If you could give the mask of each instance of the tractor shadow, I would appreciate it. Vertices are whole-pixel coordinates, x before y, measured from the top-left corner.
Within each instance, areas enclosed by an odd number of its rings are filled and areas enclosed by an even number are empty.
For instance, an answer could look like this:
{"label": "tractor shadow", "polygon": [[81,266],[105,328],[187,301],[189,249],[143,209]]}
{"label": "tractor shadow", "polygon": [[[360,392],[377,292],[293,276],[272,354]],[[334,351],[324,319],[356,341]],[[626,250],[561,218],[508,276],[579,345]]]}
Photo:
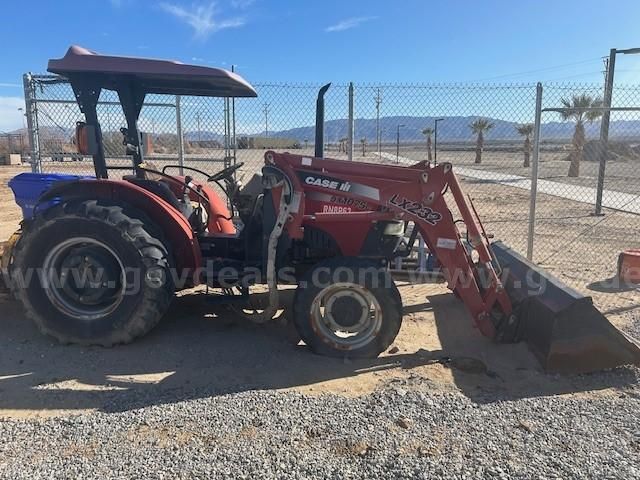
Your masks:
{"label": "tractor shadow", "polygon": [[[449,374],[458,389],[474,401],[484,403],[508,399],[621,387],[637,382],[634,371],[622,369],[604,374],[576,377],[552,377],[541,372],[535,360],[523,345],[493,345],[473,329],[461,303],[450,294],[432,295],[406,307],[407,328],[436,329],[440,346],[426,342],[427,348],[402,348],[403,353],[387,354],[375,360],[348,361],[314,355],[302,344],[298,344],[288,327],[277,323],[258,325],[236,318],[223,307],[211,305],[198,293],[176,299],[167,317],[152,333],[130,345],[112,348],[64,346],[40,334],[30,320],[26,319],[17,303],[10,301],[0,303],[3,335],[0,341],[0,411],[0,415],[33,416],[94,409],[105,412],[125,411],[155,405],[253,390],[275,390],[308,386],[309,392],[322,382],[335,382],[346,395],[355,395],[376,389],[365,384],[371,376],[382,375],[382,386],[395,381],[400,373],[408,371],[418,387],[429,381],[434,369]],[[412,312],[429,311],[415,320]]]}
{"label": "tractor shadow", "polygon": [[[397,355],[371,360],[348,361],[315,355],[292,334],[291,328],[275,321],[265,325],[257,325],[230,312],[224,307],[208,303],[205,294],[191,294],[175,300],[165,319],[151,333],[129,345],[106,348],[58,344],[54,339],[42,335],[21,310],[20,305],[12,301],[1,302],[3,335],[0,341],[0,415],[25,416],[44,415],[96,409],[105,412],[125,411],[155,405],[253,390],[276,390],[309,385],[311,390],[323,390],[314,386],[322,382],[337,380],[346,382],[337,388],[345,392],[350,389],[349,380],[364,373],[399,368],[407,355]],[[428,364],[433,360],[425,358],[420,363]]]}

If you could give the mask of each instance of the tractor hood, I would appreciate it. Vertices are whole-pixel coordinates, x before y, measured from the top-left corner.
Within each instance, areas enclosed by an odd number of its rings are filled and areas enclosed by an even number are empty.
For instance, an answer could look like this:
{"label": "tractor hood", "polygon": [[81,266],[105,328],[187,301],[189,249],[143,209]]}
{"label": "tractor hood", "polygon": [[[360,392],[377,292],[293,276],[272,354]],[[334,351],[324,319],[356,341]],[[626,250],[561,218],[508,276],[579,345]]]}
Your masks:
{"label": "tractor hood", "polygon": [[184,64],[176,61],[103,55],[78,46],[71,46],[63,58],[49,60],[48,67],[49,72],[69,77],[83,75],[91,75],[98,80],[102,88],[114,90],[118,80],[127,77],[140,86],[145,93],[222,97],[256,97],[257,93],[253,87],[239,75],[222,69]]}

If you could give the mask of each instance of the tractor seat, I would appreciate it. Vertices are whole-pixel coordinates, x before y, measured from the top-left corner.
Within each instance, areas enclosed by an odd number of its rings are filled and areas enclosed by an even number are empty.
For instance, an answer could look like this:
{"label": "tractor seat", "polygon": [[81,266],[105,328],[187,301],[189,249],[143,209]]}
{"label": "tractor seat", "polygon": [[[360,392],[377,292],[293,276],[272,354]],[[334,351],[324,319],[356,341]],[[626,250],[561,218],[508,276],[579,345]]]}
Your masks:
{"label": "tractor seat", "polygon": [[164,182],[156,180],[144,179],[139,178],[134,175],[127,175],[122,178],[128,182],[140,187],[156,195],[164,200],[177,210],[179,211],[188,219],[192,212],[191,206],[179,201],[168,185]]}

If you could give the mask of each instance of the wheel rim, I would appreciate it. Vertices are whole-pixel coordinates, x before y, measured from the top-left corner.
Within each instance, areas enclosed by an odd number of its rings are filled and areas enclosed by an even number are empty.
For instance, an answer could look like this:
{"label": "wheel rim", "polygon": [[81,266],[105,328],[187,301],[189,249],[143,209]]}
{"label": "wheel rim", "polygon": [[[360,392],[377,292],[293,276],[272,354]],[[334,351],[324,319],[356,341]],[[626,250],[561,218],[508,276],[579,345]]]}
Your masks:
{"label": "wheel rim", "polygon": [[313,329],[324,342],[338,349],[348,351],[364,347],[373,341],[377,336],[382,326],[383,317],[380,305],[373,293],[361,285],[350,283],[336,283],[321,290],[314,300],[311,307],[311,320]]}
{"label": "wheel rim", "polygon": [[124,297],[126,282],[125,269],[122,261],[112,248],[97,239],[85,237],[76,237],[65,241],[55,246],[47,255],[43,264],[43,271],[47,282],[44,289],[53,306],[66,315],[86,321],[102,318],[113,312],[121,303]]}

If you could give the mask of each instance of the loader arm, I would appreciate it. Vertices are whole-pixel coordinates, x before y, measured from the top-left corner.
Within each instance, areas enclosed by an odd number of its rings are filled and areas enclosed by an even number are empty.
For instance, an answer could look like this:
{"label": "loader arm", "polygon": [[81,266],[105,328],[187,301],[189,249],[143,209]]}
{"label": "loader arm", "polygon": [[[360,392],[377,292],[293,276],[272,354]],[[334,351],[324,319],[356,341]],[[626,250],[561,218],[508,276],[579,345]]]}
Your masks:
{"label": "loader arm", "polygon": [[[421,163],[411,167],[356,163],[326,159],[318,159],[283,153],[267,152],[266,161],[274,164],[288,175],[293,186],[294,194],[301,197],[288,224],[288,233],[293,238],[301,238],[302,226],[317,223],[347,221],[355,219],[413,221],[420,232],[430,250],[438,259],[449,288],[456,291],[468,309],[475,324],[486,337],[494,338],[499,327],[510,318],[513,310],[510,299],[500,281],[492,263],[488,245],[480,232],[449,162],[434,167]],[[313,191],[333,194],[368,203],[369,211],[347,214],[304,212],[304,196]],[[474,263],[462,240],[445,198],[446,189],[449,189],[466,226],[472,248],[478,253],[479,262]]]}

